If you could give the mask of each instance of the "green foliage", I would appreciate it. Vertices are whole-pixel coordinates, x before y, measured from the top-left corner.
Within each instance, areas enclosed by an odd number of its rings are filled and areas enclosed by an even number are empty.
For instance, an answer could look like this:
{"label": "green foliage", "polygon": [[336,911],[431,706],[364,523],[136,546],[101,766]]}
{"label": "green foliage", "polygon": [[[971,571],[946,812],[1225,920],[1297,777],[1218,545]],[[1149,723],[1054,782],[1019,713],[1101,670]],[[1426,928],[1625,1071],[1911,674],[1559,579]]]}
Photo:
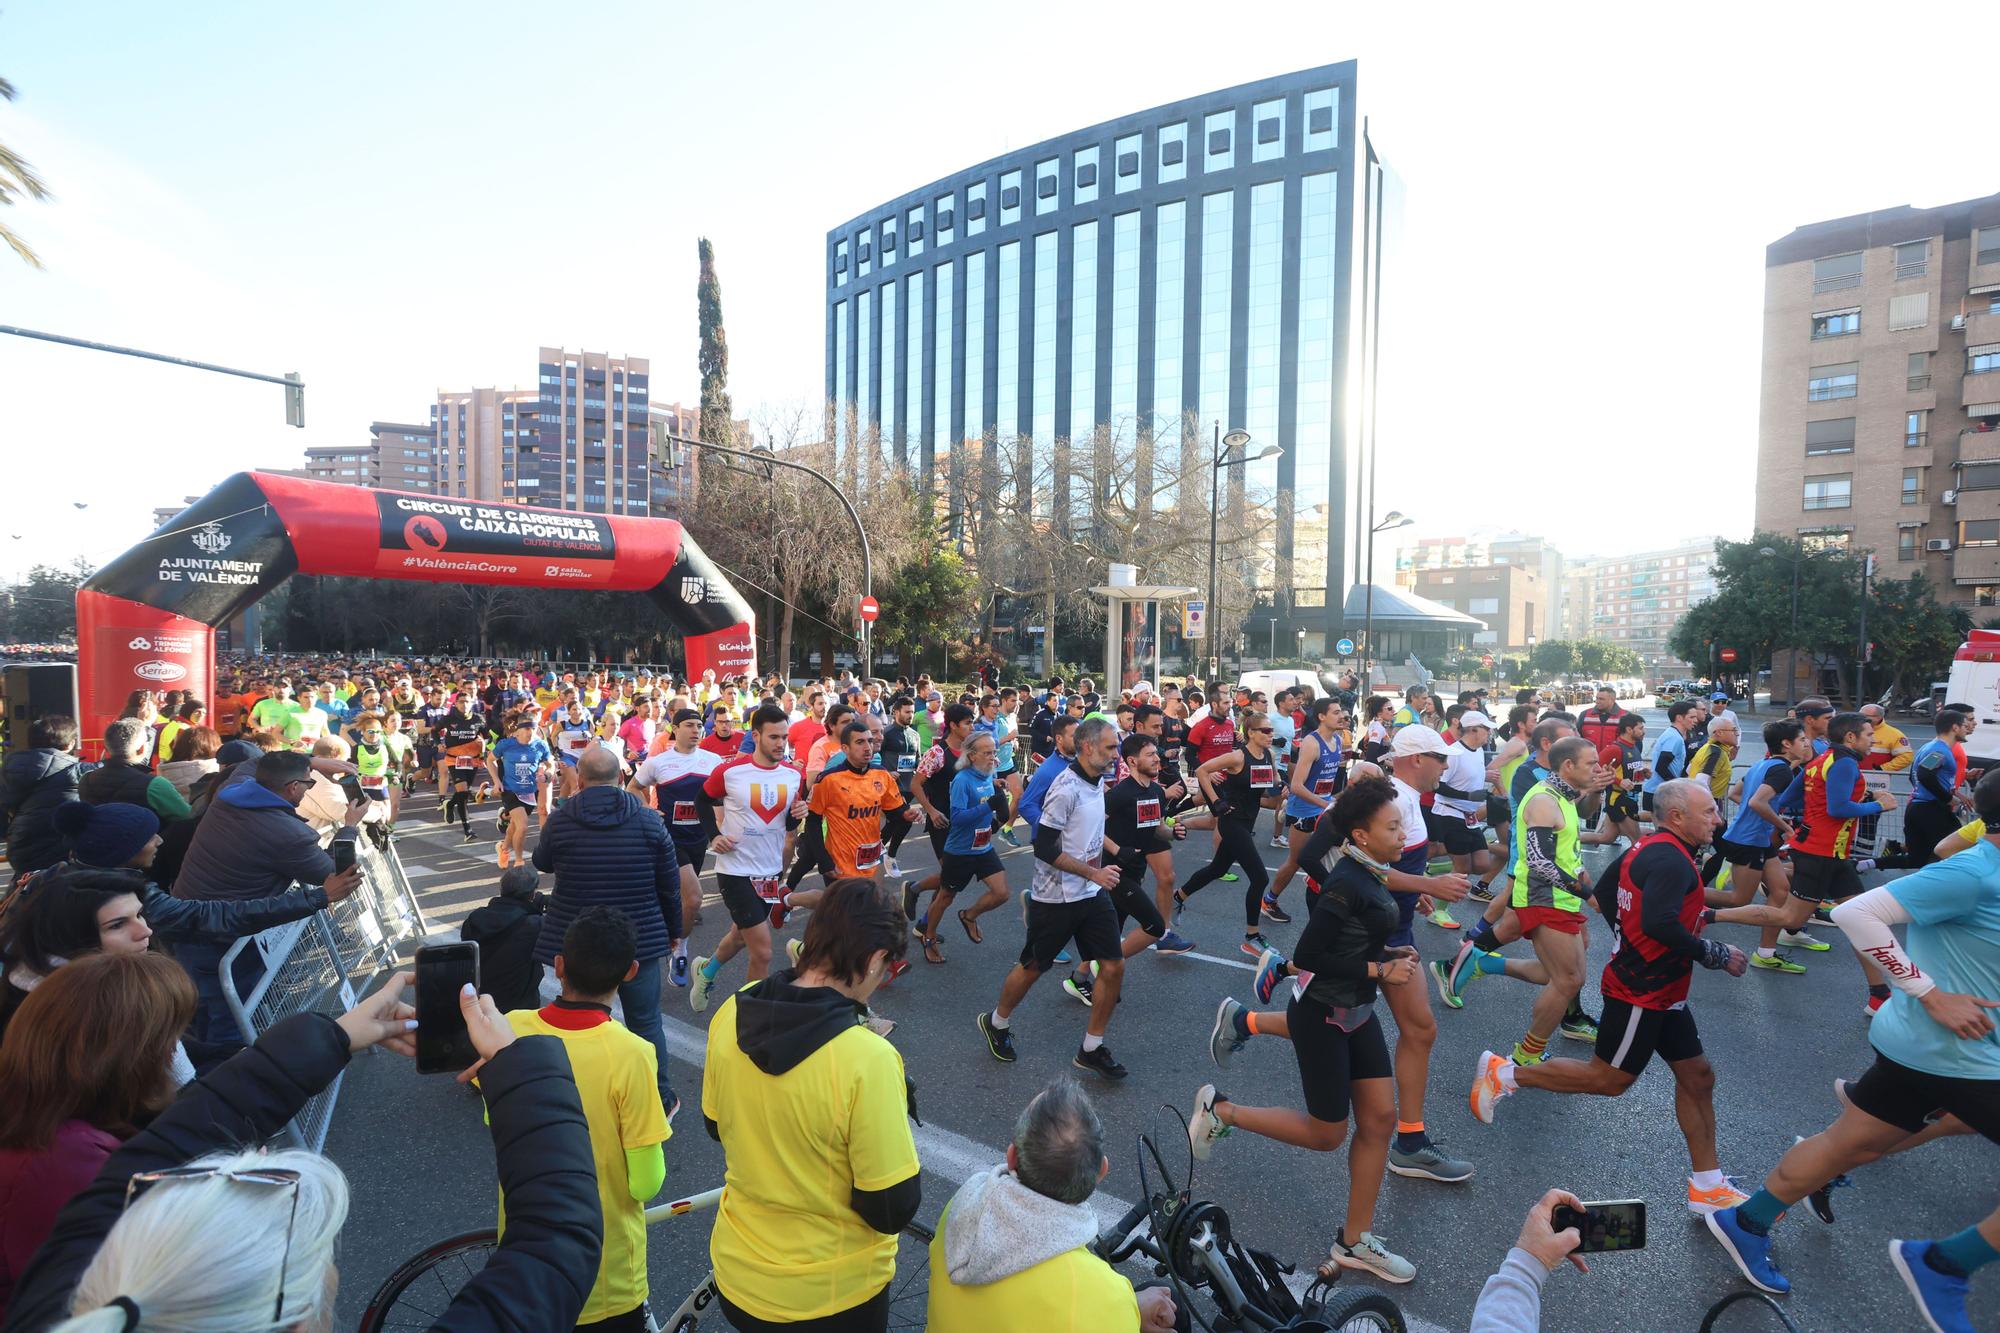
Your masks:
{"label": "green foliage", "polygon": [[24,580],[7,589],[0,589],[0,640],[29,643],[48,643],[73,640],[76,632],[75,603],[76,590],[93,573],[89,564],[80,559],[67,568],[36,564]]}
{"label": "green foliage", "polygon": [[[48,198],[48,190],[28,163],[5,145],[0,143],[0,206],[12,205],[22,198],[41,200]],[[0,243],[13,250],[23,261],[36,268],[43,267],[35,252],[14,231],[0,223]],[[0,100],[12,101],[16,95],[14,87],[4,79],[0,79]]]}
{"label": "green foliage", "polygon": [[1601,640],[1550,640],[1536,644],[1528,660],[1537,677],[1589,678],[1636,677],[1643,673],[1643,666],[1636,652],[1628,647]]}
{"label": "green foliage", "polygon": [[1876,645],[1869,678],[1910,694],[1926,688],[1930,680],[1945,677],[1954,653],[1971,629],[1971,616],[1961,607],[1947,607],[1937,601],[1928,577],[1920,571],[1902,580],[1878,580],[1872,585],[1868,616],[1868,636]]}
{"label": "green foliage", "polygon": [[711,243],[704,237],[697,242],[700,265],[697,295],[699,330],[698,368],[700,375],[700,432],[702,440],[723,445],[735,445],[731,400],[727,390],[728,356],[722,313],[720,290]]}
{"label": "green foliage", "polygon": [[976,625],[976,577],[956,551],[941,548],[933,538],[922,553],[899,566],[876,594],[881,611],[873,630],[877,651],[894,651],[905,662],[920,660],[926,645],[941,645],[947,653],[963,644]]}

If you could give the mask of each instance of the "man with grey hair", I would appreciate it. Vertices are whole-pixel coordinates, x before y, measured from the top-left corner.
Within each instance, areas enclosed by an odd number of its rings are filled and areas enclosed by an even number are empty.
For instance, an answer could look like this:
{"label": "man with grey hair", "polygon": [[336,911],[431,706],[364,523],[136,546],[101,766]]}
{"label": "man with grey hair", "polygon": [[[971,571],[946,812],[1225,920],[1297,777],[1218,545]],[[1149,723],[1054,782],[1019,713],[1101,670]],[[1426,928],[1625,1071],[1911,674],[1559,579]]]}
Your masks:
{"label": "man with grey hair", "polygon": [[191,807],[169,780],[154,775],[145,765],[152,743],[152,734],[146,723],[136,718],[123,718],[108,724],[104,736],[102,763],[84,774],[77,789],[79,798],[88,804],[125,803],[148,807],[164,822],[191,817]]}
{"label": "man with grey hair", "polygon": [[975,1019],[994,1059],[1010,1063],[1016,1058],[1009,1024],[1012,1012],[1073,939],[1078,957],[1096,973],[1089,1023],[1074,1065],[1116,1082],[1128,1074],[1102,1040],[1121,987],[1124,962],[1118,916],[1107,891],[1117,888],[1121,872],[1104,862],[1105,804],[1104,776],[1112,770],[1117,740],[1111,722],[1093,716],[1075,726],[1075,758],[1052,780],[1042,801],[1033,844],[1034,873],[1027,904],[1027,938],[1018,961],[1005,980],[997,1006]]}
{"label": "man with grey hair", "polygon": [[1175,1327],[1176,1313],[1169,1291],[1155,1285],[1140,1291],[1088,1248],[1097,1236],[1099,1221],[1087,1201],[1109,1169],[1104,1130],[1087,1096],[1073,1080],[1063,1077],[1037,1095],[1019,1117],[1004,1163],[968,1179],[948,1205],[931,1246],[927,1327],[936,1331],[1078,1327],[1114,1333],[1161,1333]]}

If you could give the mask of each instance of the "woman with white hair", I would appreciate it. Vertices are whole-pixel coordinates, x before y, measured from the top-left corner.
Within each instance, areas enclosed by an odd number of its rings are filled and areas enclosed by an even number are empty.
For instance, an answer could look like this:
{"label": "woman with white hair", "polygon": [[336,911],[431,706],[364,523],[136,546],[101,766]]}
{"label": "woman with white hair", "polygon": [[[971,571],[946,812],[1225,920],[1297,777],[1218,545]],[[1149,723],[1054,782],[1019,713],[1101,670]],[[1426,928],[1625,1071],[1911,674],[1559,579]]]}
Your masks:
{"label": "woman with white hair", "polygon": [[[346,1181],[332,1161],[309,1151],[255,1151],[337,1076],[353,1053],[380,1044],[404,1054],[414,1053],[414,1011],[400,1000],[410,976],[405,972],[338,1019],[310,1012],[285,1019],[248,1049],[192,1085],[144,1131],[117,1148],[96,1178],[61,1211],[45,1244],[19,1276],[8,1312],[10,1329],[80,1333],[327,1333],[333,1328],[337,1238],[349,1208]],[[602,1246],[602,1221],[587,1125],[561,1044],[545,1036],[516,1037],[489,997],[467,989],[460,1003],[473,1044],[486,1062],[480,1076],[509,1214],[501,1247],[431,1327],[440,1330],[573,1326],[595,1278]]]}

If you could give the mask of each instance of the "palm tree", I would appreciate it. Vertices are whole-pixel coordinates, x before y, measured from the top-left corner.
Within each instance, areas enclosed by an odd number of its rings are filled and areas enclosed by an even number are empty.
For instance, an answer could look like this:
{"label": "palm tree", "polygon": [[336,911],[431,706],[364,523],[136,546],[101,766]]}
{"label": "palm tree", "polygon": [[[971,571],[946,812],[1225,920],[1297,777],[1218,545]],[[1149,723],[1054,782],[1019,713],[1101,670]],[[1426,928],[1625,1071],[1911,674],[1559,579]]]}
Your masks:
{"label": "palm tree", "polygon": [[[39,201],[48,197],[47,189],[28,164],[4,144],[0,144],[0,204],[13,204],[20,195]],[[28,264],[40,268],[42,264],[32,249],[4,223],[0,223],[0,240]],[[4,79],[0,79],[0,100],[13,100],[16,94],[13,85]]]}

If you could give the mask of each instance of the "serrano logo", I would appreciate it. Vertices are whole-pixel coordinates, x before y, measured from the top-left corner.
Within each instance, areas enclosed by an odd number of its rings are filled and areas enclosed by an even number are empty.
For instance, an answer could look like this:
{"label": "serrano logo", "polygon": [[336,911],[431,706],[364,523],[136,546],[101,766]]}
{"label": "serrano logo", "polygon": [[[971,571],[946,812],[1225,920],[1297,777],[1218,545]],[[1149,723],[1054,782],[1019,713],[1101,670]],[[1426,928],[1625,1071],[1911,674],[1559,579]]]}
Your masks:
{"label": "serrano logo", "polygon": [[781,784],[755,782],[750,785],[748,795],[748,805],[753,814],[769,825],[786,809],[785,790]]}
{"label": "serrano logo", "polygon": [[420,515],[407,520],[402,533],[409,549],[436,552],[444,551],[447,541],[447,534],[443,523],[434,516]]}
{"label": "serrano logo", "polygon": [[157,659],[137,663],[133,668],[133,674],[141,679],[162,683],[171,683],[185,678],[188,672],[186,667],[178,663]]}

